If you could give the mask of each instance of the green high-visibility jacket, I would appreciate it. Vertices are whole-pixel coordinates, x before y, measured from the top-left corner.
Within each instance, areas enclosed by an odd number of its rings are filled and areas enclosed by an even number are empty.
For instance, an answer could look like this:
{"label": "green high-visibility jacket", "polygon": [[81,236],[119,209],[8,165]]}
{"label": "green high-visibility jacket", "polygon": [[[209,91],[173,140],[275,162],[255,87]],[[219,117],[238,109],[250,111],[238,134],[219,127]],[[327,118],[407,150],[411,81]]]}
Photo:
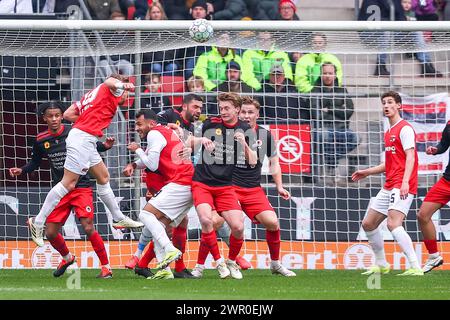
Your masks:
{"label": "green high-visibility jacket", "polygon": [[326,53],[310,53],[302,56],[298,61],[296,65],[295,72],[295,84],[299,92],[306,93],[311,92],[316,82],[321,75],[321,67],[325,62],[329,62],[336,66],[336,76],[338,80],[339,86],[342,86],[342,82],[343,74],[341,62],[339,60],[335,55]]}
{"label": "green high-visibility jacket", "polygon": [[205,90],[210,91],[222,83],[227,80],[226,71],[227,65],[230,61],[234,61],[240,65],[241,69],[241,81],[242,81],[250,85],[252,76],[248,71],[244,70],[242,59],[240,56],[235,54],[230,48],[225,56],[221,55],[216,47],[212,47],[211,51],[204,52],[198,59],[193,71],[193,75],[202,77],[204,81]]}
{"label": "green high-visibility jacket", "polygon": [[249,85],[258,90],[261,88],[261,83],[264,80],[268,80],[270,75],[270,70],[273,64],[278,63],[283,67],[286,78],[293,80],[293,75],[289,57],[287,53],[283,51],[277,51],[273,50],[269,51],[257,50],[247,50],[243,53],[242,60],[244,65],[244,69],[249,73],[253,74],[255,79],[258,83],[253,83]]}

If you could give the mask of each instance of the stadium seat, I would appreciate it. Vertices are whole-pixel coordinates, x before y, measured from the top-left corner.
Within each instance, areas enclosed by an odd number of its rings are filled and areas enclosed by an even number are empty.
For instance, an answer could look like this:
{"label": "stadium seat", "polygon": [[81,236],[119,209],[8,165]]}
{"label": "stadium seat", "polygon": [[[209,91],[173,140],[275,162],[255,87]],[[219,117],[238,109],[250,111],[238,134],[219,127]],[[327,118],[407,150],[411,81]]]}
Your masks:
{"label": "stadium seat", "polygon": [[[166,75],[161,77],[162,88],[162,92],[174,93],[175,92],[184,92],[184,77],[182,76],[166,76]],[[170,96],[169,98],[172,105],[175,106],[181,106],[182,104],[182,97],[180,96]]]}

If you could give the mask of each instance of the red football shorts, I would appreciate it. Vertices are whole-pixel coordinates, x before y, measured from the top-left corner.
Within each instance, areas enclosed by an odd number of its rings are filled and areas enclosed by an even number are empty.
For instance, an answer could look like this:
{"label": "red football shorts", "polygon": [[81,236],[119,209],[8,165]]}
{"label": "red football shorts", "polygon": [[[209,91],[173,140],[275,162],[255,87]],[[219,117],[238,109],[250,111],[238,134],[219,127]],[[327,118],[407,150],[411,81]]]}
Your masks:
{"label": "red football shorts", "polygon": [[75,189],[64,196],[56,207],[48,217],[46,221],[48,223],[59,223],[64,224],[70,214],[72,207],[74,210],[77,218],[88,218],[93,219],[94,212],[93,199],[93,193],[92,188],[79,188]]}
{"label": "red football shorts", "polygon": [[152,192],[150,193],[154,194],[160,190],[165,184],[165,182],[162,175],[157,173],[151,172],[146,172],[146,181],[147,191]]}
{"label": "red football shorts", "polygon": [[246,188],[234,186],[234,190],[237,196],[239,202],[245,214],[255,223],[260,223],[256,220],[255,216],[264,211],[274,211],[262,187]]}
{"label": "red football shorts", "polygon": [[441,203],[439,204],[446,205],[450,200],[450,181],[446,180],[443,176],[428,192],[425,197],[424,202]]}
{"label": "red football shorts", "polygon": [[206,203],[208,204],[219,213],[226,211],[233,210],[237,210],[242,211],[241,207],[238,202],[233,186],[215,187],[206,185],[196,181],[192,181],[192,190],[193,200],[195,207],[201,204]]}

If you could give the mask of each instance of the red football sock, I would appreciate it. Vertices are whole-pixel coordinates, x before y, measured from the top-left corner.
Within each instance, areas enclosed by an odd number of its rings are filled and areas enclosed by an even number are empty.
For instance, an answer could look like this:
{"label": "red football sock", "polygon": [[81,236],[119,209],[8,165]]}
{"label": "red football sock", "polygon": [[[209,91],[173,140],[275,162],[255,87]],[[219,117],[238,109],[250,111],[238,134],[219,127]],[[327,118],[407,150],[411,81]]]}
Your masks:
{"label": "red football sock", "polygon": [[49,241],[53,248],[58,251],[61,255],[61,256],[65,256],[69,254],[69,251],[67,247],[64,239],[60,233],[58,233],[56,237],[54,239],[50,240]]}
{"label": "red football sock", "polygon": [[423,241],[430,255],[431,254],[438,252],[437,245],[437,241],[436,239],[432,239],[428,240],[424,239]]}
{"label": "red football sock", "polygon": [[202,232],[197,263],[202,265],[204,264],[208,254],[210,251],[215,261],[217,261],[221,258],[220,253],[218,246],[216,235],[215,231],[211,231],[213,232],[207,233]]}
{"label": "red football sock", "polygon": [[138,263],[138,267],[143,268],[147,268],[149,264],[156,256],[154,250],[154,243],[155,242],[151,241],[148,246],[148,249],[140,259]]}
{"label": "red football sock", "polygon": [[231,233],[230,237],[229,250],[229,260],[235,261],[242,247],[243,243],[243,239],[239,239],[235,238]]}
{"label": "red football sock", "polygon": [[186,244],[187,232],[186,228],[180,227],[176,227],[172,229],[172,242],[174,246],[180,250],[183,254],[179,259],[175,261],[175,270],[176,272],[180,272],[187,268],[186,267],[184,263],[183,255],[184,256]]}
{"label": "red football sock", "polygon": [[106,250],[104,244],[103,240],[96,230],[89,238],[89,240],[91,243],[94,250],[99,258],[101,265],[107,265],[110,263],[109,262]]}
{"label": "red football sock", "polygon": [[271,259],[272,261],[276,261],[279,260],[280,248],[280,231],[279,229],[275,231],[272,231],[266,230],[266,241],[268,245]]}

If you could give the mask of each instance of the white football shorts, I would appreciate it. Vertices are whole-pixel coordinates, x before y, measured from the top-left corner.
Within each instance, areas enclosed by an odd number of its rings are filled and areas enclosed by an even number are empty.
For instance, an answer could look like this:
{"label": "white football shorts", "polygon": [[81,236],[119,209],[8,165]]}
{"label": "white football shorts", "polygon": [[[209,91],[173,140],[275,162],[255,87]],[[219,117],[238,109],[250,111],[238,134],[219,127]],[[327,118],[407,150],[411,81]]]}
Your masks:
{"label": "white football shorts", "polygon": [[67,153],[64,168],[79,175],[86,175],[90,167],[94,166],[103,160],[97,150],[97,144],[98,138],[90,134],[76,128],[72,128],[69,133],[66,139],[66,147]]}
{"label": "white football shorts", "polygon": [[168,219],[172,220],[171,226],[177,227],[186,216],[188,212],[193,205],[192,193],[191,186],[186,185],[182,185],[174,183],[168,183],[147,202],[163,213]]}
{"label": "white football shorts", "polygon": [[372,201],[370,208],[387,216],[389,210],[396,210],[402,212],[406,216],[410,209],[414,196],[413,194],[408,194],[407,199],[400,199],[400,189],[395,188],[391,190],[381,189],[377,195]]}

